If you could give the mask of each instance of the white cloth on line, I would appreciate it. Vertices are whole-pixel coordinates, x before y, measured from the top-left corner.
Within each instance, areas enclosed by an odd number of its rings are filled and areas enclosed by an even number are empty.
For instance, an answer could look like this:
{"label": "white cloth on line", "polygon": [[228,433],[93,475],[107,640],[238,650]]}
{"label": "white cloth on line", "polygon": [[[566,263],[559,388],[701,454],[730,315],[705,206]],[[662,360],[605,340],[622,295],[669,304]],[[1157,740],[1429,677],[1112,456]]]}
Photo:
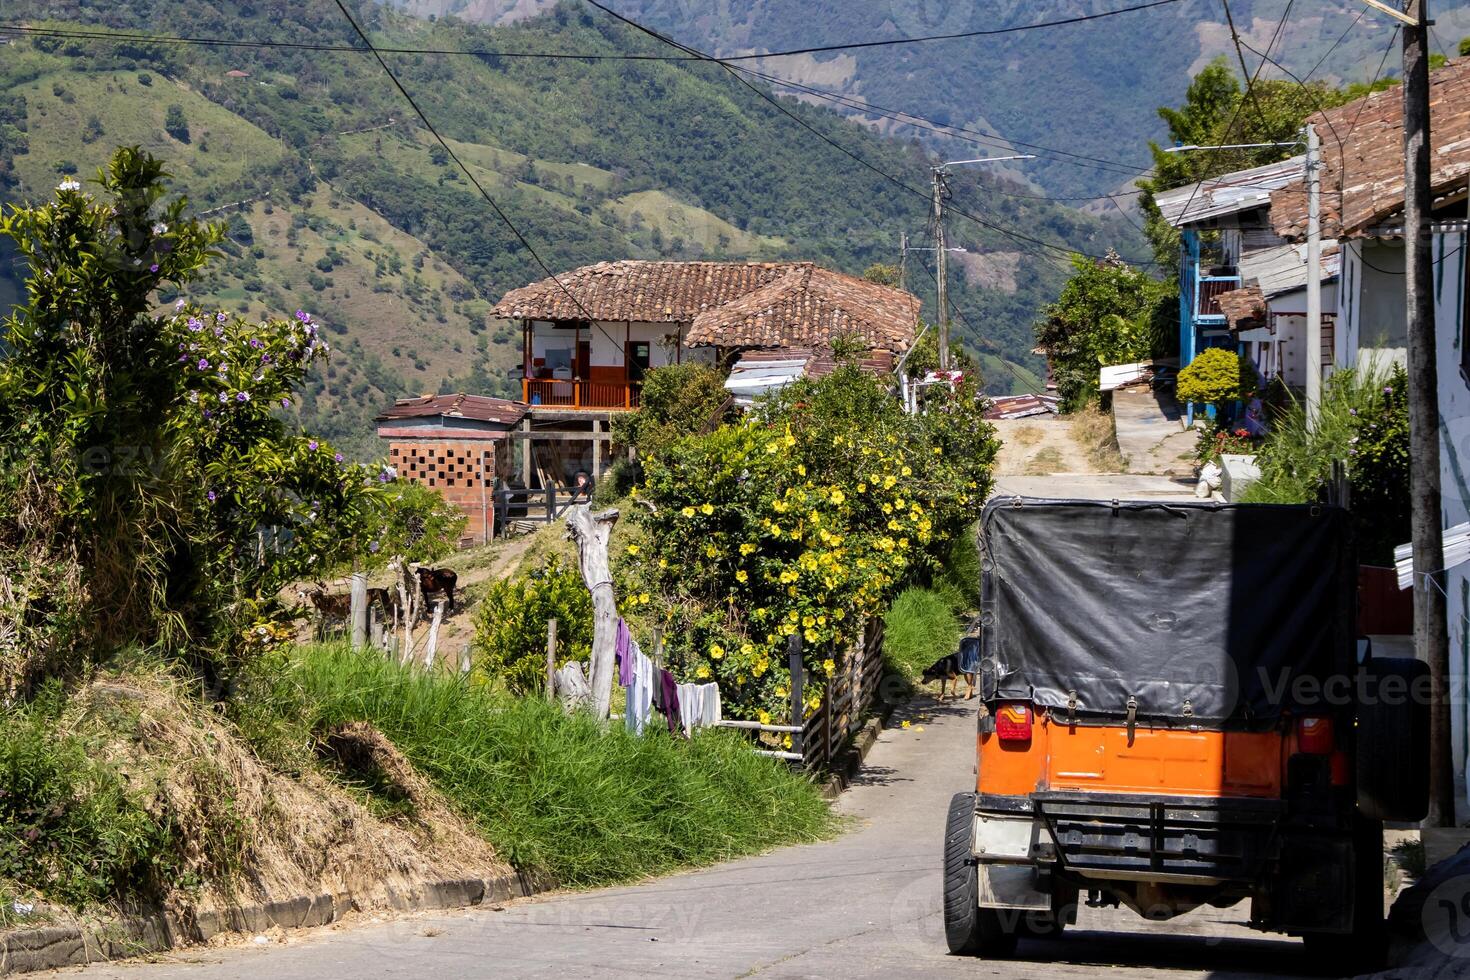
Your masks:
{"label": "white cloth on line", "polygon": [[631,641],[629,654],[633,662],[633,683],[625,690],[625,723],[627,728],[637,734],[641,734],[643,728],[651,714],[655,673],[652,661],[642,653],[636,642]]}
{"label": "white cloth on line", "polygon": [[694,727],[709,727],[718,723],[722,716],[722,707],[718,685],[712,682],[700,684],[690,683],[679,684],[677,688],[681,710],[681,715],[686,735],[691,735]]}

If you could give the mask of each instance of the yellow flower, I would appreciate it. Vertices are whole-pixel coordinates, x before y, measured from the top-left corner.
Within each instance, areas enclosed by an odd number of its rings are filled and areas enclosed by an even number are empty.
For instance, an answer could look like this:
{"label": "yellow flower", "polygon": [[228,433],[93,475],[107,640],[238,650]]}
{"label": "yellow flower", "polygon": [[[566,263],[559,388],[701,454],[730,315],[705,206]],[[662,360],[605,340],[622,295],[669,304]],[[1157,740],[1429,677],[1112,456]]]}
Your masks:
{"label": "yellow flower", "polygon": [[638,599],[639,604],[646,604],[650,602],[650,597],[647,591],[639,594]]}
{"label": "yellow flower", "polygon": [[780,448],[778,444],[774,442],[767,444],[766,451],[769,454],[775,454],[779,452]]}
{"label": "yellow flower", "polygon": [[766,725],[770,724],[771,718],[770,714],[766,711],[762,710],[758,713],[758,719],[760,723]]}
{"label": "yellow flower", "polygon": [[788,612],[788,618],[791,622],[795,622],[799,620],[799,614],[796,610],[792,610]]}
{"label": "yellow flower", "polygon": [[740,545],[739,551],[742,556],[746,556],[753,553],[757,550],[757,545],[750,543],[744,543]]}
{"label": "yellow flower", "polygon": [[724,655],[724,649],[719,643],[712,643],[709,648],[709,654],[712,659],[721,659]]}
{"label": "yellow flower", "polygon": [[754,648],[752,644],[748,643],[743,643],[739,651],[744,655],[748,656],[754,653]]}
{"label": "yellow flower", "polygon": [[765,657],[761,657],[756,661],[752,667],[752,674],[758,678],[769,669],[769,659]]}
{"label": "yellow flower", "polygon": [[637,555],[640,549],[637,544],[629,544],[626,549],[627,553],[630,555]]}
{"label": "yellow flower", "polygon": [[713,558],[717,556],[718,552],[716,548],[713,544],[706,545],[705,553],[707,557]]}
{"label": "yellow flower", "polygon": [[807,642],[812,643],[816,643],[820,635],[813,629],[806,629],[803,634]]}
{"label": "yellow flower", "polygon": [[748,580],[748,573],[743,569],[737,571],[735,575],[737,582],[744,583]]}
{"label": "yellow flower", "polygon": [[902,467],[900,472],[903,477],[908,477],[912,475],[912,469],[906,465]]}
{"label": "yellow flower", "polygon": [[693,517],[695,514],[695,509],[691,506],[686,506],[681,511],[682,515],[687,518]]}
{"label": "yellow flower", "polygon": [[666,559],[660,558],[658,564],[661,569],[665,569],[668,567],[668,563]]}
{"label": "yellow flower", "polygon": [[830,659],[824,660],[822,667],[825,673],[829,675],[829,676],[835,673],[836,666],[834,660]]}
{"label": "yellow flower", "polygon": [[776,698],[784,698],[788,696],[789,692],[787,688],[783,686],[778,686],[775,691]]}
{"label": "yellow flower", "polygon": [[815,624],[815,618],[809,615],[802,618],[802,625],[809,628]]}
{"label": "yellow flower", "polygon": [[845,494],[839,489],[834,489],[831,493],[831,503],[841,505],[845,500]]}
{"label": "yellow flower", "polygon": [[933,453],[937,456],[942,455],[942,448],[937,446],[933,448]]}
{"label": "yellow flower", "polygon": [[799,475],[803,477],[807,476],[807,472],[804,464],[798,464],[796,468]]}
{"label": "yellow flower", "polygon": [[883,485],[885,489],[894,487],[897,481],[893,475],[890,474],[885,476],[883,481]]}
{"label": "yellow flower", "polygon": [[827,618],[825,615],[821,615],[816,618],[817,625],[821,626],[825,626],[827,623]]}
{"label": "yellow flower", "polygon": [[742,686],[746,681],[746,677],[743,673],[741,674],[737,674],[735,678],[736,684]]}
{"label": "yellow flower", "polygon": [[770,529],[772,537],[777,538],[781,537],[782,531],[779,525],[772,524]]}
{"label": "yellow flower", "polygon": [[696,677],[701,679],[710,677],[710,669],[708,665],[700,664],[696,670]]}
{"label": "yellow flower", "polygon": [[714,508],[712,504],[708,503],[704,503],[699,507],[700,512],[706,516],[714,514]]}
{"label": "yellow flower", "polygon": [[793,742],[791,736],[788,734],[784,736],[782,744],[783,744],[784,748],[789,750],[792,746]]}
{"label": "yellow flower", "polygon": [[845,612],[841,607],[835,609],[833,613],[834,618],[840,621],[845,618]]}
{"label": "yellow flower", "polygon": [[901,728],[906,729],[910,728],[910,723],[907,719],[901,722]]}
{"label": "yellow flower", "polygon": [[788,432],[784,439],[784,443],[787,448],[794,447],[796,444],[796,439]]}
{"label": "yellow flower", "polygon": [[858,493],[863,494],[867,492],[867,487],[866,483],[862,483],[858,483],[856,488]]}

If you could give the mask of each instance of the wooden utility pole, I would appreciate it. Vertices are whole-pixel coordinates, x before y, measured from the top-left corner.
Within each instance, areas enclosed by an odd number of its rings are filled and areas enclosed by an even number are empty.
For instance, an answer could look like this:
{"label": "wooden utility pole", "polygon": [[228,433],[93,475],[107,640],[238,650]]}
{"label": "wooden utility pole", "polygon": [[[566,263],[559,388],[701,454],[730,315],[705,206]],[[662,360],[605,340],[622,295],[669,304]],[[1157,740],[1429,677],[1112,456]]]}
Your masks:
{"label": "wooden utility pole", "polygon": [[1308,362],[1306,366],[1306,420],[1309,428],[1315,427],[1321,399],[1322,373],[1321,231],[1320,210],[1320,188],[1321,180],[1320,139],[1312,123],[1307,123],[1304,132],[1306,148],[1305,165],[1308,196],[1307,286],[1307,336]]}
{"label": "wooden utility pole", "polygon": [[946,239],[943,216],[943,195],[945,172],[940,166],[933,169],[933,216],[936,240],[936,268],[938,316],[938,350],[939,367],[940,371],[948,371],[950,366],[949,347],[949,315],[947,297],[947,258]]}
{"label": "wooden utility pole", "polygon": [[1404,12],[1412,23],[1403,27],[1403,72],[1405,175],[1404,237],[1406,242],[1407,396],[1410,426],[1411,518],[1414,579],[1415,655],[1429,665],[1432,687],[1430,747],[1430,804],[1425,823],[1430,826],[1454,826],[1456,817],[1450,701],[1449,642],[1443,567],[1438,395],[1431,231],[1429,34],[1426,0],[1409,0]]}

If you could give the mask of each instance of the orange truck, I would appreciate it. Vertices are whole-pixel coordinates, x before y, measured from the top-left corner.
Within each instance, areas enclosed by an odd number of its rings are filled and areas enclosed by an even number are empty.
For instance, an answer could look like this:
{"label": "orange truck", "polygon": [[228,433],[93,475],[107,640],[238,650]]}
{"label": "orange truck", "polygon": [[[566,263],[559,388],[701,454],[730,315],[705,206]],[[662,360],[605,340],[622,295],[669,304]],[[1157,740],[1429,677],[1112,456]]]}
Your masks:
{"label": "orange truck", "polygon": [[946,940],[953,953],[1005,958],[1022,938],[1055,937],[1075,921],[1079,901],[1093,907],[1124,906],[1150,919],[1165,920],[1204,905],[1226,908],[1248,898],[1252,927],[1296,935],[1360,973],[1381,953],[1383,941],[1383,821],[1422,819],[1427,807],[1428,677],[1419,661],[1376,657],[1355,629],[1357,571],[1348,512],[1339,507],[1003,499],[992,500],[983,516],[980,697],[975,791],[952,799],[943,850]]}

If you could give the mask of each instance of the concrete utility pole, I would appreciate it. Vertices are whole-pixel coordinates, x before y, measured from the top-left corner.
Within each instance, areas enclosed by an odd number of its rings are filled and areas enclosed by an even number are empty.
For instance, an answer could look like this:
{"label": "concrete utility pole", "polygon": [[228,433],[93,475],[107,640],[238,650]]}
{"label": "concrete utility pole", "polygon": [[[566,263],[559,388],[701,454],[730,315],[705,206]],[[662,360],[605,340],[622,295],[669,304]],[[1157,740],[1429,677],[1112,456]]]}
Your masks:
{"label": "concrete utility pole", "polygon": [[901,257],[899,267],[899,289],[907,291],[907,275],[906,270],[907,256],[909,248],[908,241],[908,237],[906,232],[901,232]]}
{"label": "concrete utility pole", "polygon": [[1306,373],[1306,417],[1309,428],[1315,426],[1321,399],[1322,375],[1321,351],[1322,347],[1320,176],[1320,142],[1314,126],[1309,122],[1305,127],[1306,156],[1305,161],[1305,174],[1308,204],[1307,271],[1307,335],[1308,361]]}
{"label": "concrete utility pole", "polygon": [[1433,691],[1430,740],[1430,804],[1425,823],[1430,826],[1454,826],[1456,822],[1450,701],[1449,641],[1444,585],[1437,369],[1431,238],[1429,31],[1426,0],[1409,0],[1404,13],[1414,22],[1403,27],[1403,72],[1405,175],[1404,235],[1406,244],[1407,394],[1410,427],[1411,517],[1414,582],[1415,655],[1429,665]]}
{"label": "concrete utility pole", "polygon": [[937,337],[939,365],[940,371],[948,371],[950,366],[949,345],[949,313],[947,297],[947,256],[945,231],[943,217],[943,196],[945,172],[941,166],[933,169],[933,218],[935,226],[936,248],[938,323],[938,333]]}

